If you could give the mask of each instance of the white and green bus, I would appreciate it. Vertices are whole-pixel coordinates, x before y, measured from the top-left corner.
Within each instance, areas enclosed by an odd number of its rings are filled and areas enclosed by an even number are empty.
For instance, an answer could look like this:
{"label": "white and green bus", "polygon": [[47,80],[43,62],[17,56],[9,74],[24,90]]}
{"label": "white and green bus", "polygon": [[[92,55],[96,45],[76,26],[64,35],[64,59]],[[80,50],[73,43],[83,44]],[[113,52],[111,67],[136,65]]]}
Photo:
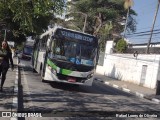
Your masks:
{"label": "white and green bus", "polygon": [[42,34],[36,41],[34,47],[32,61],[33,67],[41,76],[43,81],[45,80],[69,83],[74,84],[91,86],[93,81],[94,72],[97,64],[98,52],[98,39],[92,35],[64,28],[57,27],[50,30]]}

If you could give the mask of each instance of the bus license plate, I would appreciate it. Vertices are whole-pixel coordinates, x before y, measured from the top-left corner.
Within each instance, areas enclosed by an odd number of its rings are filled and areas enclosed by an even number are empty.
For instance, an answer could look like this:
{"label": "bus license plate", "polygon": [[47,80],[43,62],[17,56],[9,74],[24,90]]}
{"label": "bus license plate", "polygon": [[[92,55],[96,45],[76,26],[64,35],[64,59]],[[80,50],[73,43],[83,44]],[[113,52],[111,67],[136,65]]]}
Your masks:
{"label": "bus license plate", "polygon": [[68,82],[76,82],[76,79],[74,78],[68,78]]}

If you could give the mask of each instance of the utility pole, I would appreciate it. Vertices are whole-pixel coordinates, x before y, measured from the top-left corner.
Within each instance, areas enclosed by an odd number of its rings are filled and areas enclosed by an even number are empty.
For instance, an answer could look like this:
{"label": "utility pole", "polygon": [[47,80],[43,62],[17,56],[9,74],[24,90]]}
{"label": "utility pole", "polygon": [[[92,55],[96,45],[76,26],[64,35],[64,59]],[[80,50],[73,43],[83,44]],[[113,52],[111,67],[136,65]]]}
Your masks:
{"label": "utility pole", "polygon": [[152,37],[154,27],[156,20],[159,8],[160,2],[160,0],[158,0],[157,7],[156,9],[154,18],[153,23],[151,30],[151,32],[149,40],[147,45],[146,54],[149,54],[149,49]]}
{"label": "utility pole", "polygon": [[[156,94],[156,95],[160,95],[160,79],[158,77],[157,81]],[[160,4],[160,0],[157,2],[159,2],[158,4],[158,8]]]}

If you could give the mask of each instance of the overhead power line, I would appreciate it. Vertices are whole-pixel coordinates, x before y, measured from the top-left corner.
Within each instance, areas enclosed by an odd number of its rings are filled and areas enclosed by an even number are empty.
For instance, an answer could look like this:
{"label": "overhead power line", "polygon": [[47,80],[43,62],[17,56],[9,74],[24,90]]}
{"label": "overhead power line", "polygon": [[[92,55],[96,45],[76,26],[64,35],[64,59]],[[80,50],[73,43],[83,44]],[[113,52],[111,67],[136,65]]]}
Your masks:
{"label": "overhead power line", "polygon": [[[138,35],[126,36],[129,38],[130,37],[139,36],[143,36],[150,35],[150,33],[146,33],[148,34],[142,34]],[[153,35],[160,34],[160,31],[159,31],[155,33],[152,33]]]}
{"label": "overhead power line", "polygon": [[[142,30],[143,30],[146,29],[144,30],[149,29],[150,30],[152,28],[148,26],[149,27],[146,27],[135,29],[139,31]],[[157,25],[153,28],[160,28],[160,23],[159,25]]]}
{"label": "overhead power line", "polygon": [[[140,36],[142,37],[138,36],[132,36],[134,37],[130,37],[128,38],[137,39],[148,39],[150,37],[144,36],[146,37]],[[153,39],[158,39],[156,38],[160,39],[160,35],[159,37],[155,36],[155,38],[153,35]]]}
{"label": "overhead power line", "polygon": [[[133,35],[138,34],[152,32],[150,30],[148,31],[141,32],[137,32],[130,34],[125,34],[128,36],[129,35]],[[153,30],[153,32],[160,31],[160,29],[155,29],[157,30]]]}

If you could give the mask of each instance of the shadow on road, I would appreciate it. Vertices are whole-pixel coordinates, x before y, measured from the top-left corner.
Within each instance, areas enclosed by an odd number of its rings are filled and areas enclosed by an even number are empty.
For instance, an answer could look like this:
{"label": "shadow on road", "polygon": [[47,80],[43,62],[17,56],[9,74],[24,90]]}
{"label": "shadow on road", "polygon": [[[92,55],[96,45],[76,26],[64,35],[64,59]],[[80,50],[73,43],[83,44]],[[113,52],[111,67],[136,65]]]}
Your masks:
{"label": "shadow on road", "polygon": [[52,87],[56,89],[59,89],[67,91],[76,92],[81,92],[85,93],[98,94],[114,95],[118,95],[129,96],[134,96],[130,94],[117,89],[112,87],[99,82],[94,81],[92,86],[75,85],[73,84],[65,83],[51,82],[47,81],[46,83],[47,83]]}
{"label": "shadow on road", "polygon": [[[53,82],[46,81],[45,83],[41,83],[37,80],[36,82],[39,86],[35,84],[30,84],[30,89],[28,89],[30,93],[28,93],[28,91],[23,90],[25,86],[20,86],[19,91],[19,96],[18,100],[22,102],[23,103],[19,103],[20,108],[19,109],[19,110],[26,111],[41,112],[43,117],[69,117],[65,120],[76,119],[73,117],[78,117],[82,120],[83,120],[82,117],[86,117],[86,119],[90,120],[93,116],[94,118],[95,119],[99,119],[98,117],[116,116],[114,115],[119,112],[114,112],[116,111],[123,111],[123,112],[127,110],[133,111],[133,113],[137,110],[139,110],[141,114],[142,112],[147,113],[146,110],[150,111],[157,106],[155,106],[155,105],[140,99],[137,99],[136,97],[124,92],[106,85],[102,83],[94,81],[92,86],[91,87],[85,86],[80,86],[68,84]],[[40,79],[40,75],[39,78],[37,73],[33,73],[30,71],[26,71],[28,72],[24,74],[34,75],[32,77],[33,80],[37,79]],[[23,70],[27,70],[29,69],[25,69]],[[125,120],[125,118],[122,119]]]}

